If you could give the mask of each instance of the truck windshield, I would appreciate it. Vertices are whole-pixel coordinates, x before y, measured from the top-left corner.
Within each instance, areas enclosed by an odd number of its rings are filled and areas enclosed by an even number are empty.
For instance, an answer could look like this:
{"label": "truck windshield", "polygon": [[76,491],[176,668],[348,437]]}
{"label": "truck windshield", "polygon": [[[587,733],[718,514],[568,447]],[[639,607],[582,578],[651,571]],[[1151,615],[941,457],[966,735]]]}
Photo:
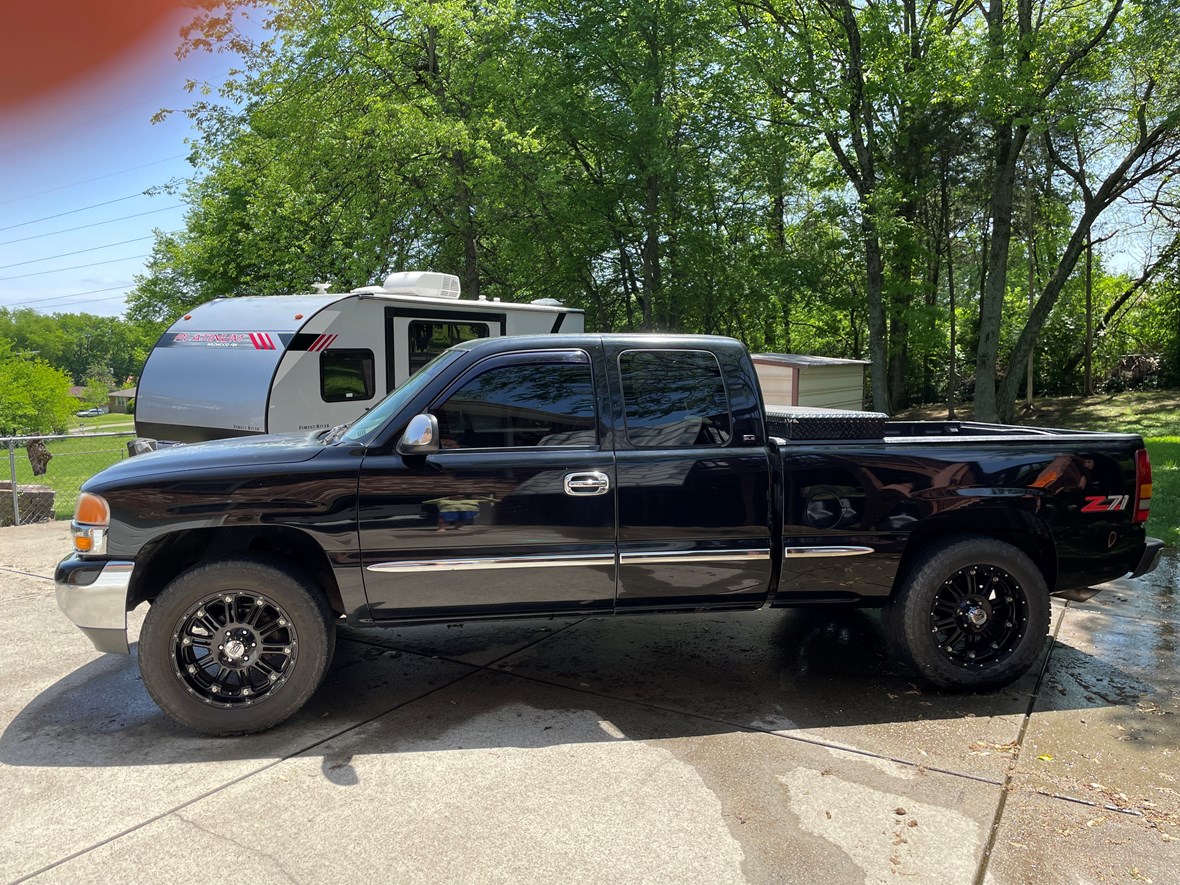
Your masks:
{"label": "truck windshield", "polygon": [[361,441],[382,426],[412,400],[431,378],[435,370],[457,358],[458,354],[451,349],[438,355],[416,372],[399,387],[392,391],[379,403],[364,414],[343,434],[342,438],[354,442]]}

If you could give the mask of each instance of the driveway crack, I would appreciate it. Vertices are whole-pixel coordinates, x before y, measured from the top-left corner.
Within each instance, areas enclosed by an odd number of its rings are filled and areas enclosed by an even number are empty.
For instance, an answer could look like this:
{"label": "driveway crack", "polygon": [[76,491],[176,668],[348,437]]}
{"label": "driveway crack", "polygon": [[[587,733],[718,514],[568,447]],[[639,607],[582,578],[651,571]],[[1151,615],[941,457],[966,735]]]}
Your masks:
{"label": "driveway crack", "polygon": [[1068,605],[1063,609],[1052,634],[1049,647],[1025,712],[1012,754],[1012,758],[1002,785],[999,800],[973,885],[984,885],[990,860],[998,835],[1008,797],[1013,788],[1013,783],[1029,726],[1046,677],[1053,652],[1057,645],[1059,633],[1068,609]]}

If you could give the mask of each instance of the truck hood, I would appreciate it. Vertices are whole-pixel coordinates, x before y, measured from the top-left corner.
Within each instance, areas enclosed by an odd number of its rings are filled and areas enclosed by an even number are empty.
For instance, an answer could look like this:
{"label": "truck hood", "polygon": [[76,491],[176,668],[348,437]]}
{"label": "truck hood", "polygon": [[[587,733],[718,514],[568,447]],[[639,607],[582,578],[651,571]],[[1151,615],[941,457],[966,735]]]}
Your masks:
{"label": "truck hood", "polygon": [[123,460],[100,472],[83,484],[83,490],[94,490],[130,482],[136,482],[150,476],[216,469],[273,465],[308,461],[324,450],[320,438],[322,431],[316,432],[250,436],[174,446]]}

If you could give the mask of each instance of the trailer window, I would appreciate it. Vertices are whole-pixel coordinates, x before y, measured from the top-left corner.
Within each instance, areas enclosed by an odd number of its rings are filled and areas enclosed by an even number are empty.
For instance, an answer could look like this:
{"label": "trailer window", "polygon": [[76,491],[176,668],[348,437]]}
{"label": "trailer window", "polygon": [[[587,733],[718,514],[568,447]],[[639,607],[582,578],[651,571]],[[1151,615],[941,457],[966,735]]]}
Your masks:
{"label": "trailer window", "polygon": [[367,401],[375,395],[375,365],[373,351],[366,349],[339,349],[321,351],[320,357],[321,396],[324,402]]}
{"label": "trailer window", "polygon": [[489,330],[487,324],[438,321],[413,321],[408,325],[409,348],[409,372],[413,373],[430,361],[433,357],[455,345],[467,341],[489,337]]}
{"label": "trailer window", "polygon": [[619,355],[619,364],[622,381],[627,437],[632,446],[646,448],[676,448],[724,445],[730,441],[732,424],[723,378],[715,355],[706,351],[628,351]]}

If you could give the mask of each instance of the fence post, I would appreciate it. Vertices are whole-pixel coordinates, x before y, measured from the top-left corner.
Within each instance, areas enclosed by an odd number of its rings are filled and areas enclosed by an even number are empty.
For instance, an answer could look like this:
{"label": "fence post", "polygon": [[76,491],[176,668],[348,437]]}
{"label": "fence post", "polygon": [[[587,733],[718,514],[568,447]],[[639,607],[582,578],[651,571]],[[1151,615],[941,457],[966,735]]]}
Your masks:
{"label": "fence post", "polygon": [[13,508],[13,525],[18,527],[21,523],[19,507],[19,494],[17,482],[15,456],[15,441],[11,438],[7,440],[8,446],[9,461],[11,482],[11,489]]}

